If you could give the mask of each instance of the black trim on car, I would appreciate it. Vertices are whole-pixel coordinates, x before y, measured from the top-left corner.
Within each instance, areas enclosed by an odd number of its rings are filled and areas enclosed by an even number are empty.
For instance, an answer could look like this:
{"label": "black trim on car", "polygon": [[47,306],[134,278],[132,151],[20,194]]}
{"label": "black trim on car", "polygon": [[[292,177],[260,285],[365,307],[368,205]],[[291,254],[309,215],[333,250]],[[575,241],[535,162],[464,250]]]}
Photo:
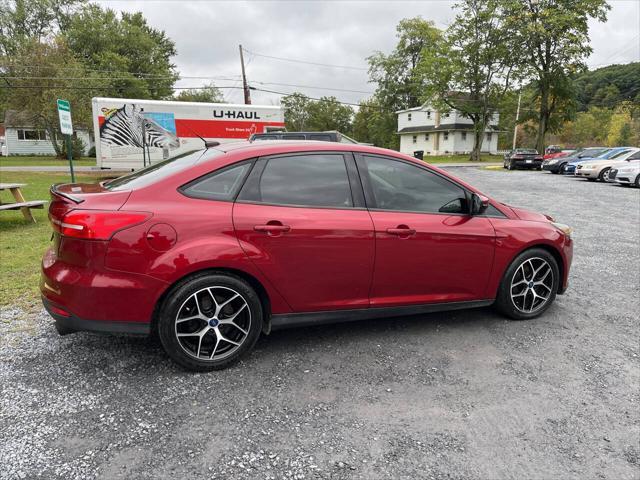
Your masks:
{"label": "black trim on car", "polygon": [[408,305],[389,307],[379,307],[345,310],[309,312],[305,313],[273,314],[270,321],[272,330],[306,326],[313,326],[354,321],[414,315],[446,311],[489,306],[494,303],[494,299],[414,305]]}
{"label": "black trim on car", "polygon": [[151,330],[151,323],[115,321],[108,321],[88,320],[73,316],[67,317],[54,313],[51,309],[52,303],[43,296],[42,301],[45,308],[49,314],[55,321],[55,325],[56,329],[60,335],[65,335],[82,331],[109,333],[122,333],[140,335],[149,335]]}

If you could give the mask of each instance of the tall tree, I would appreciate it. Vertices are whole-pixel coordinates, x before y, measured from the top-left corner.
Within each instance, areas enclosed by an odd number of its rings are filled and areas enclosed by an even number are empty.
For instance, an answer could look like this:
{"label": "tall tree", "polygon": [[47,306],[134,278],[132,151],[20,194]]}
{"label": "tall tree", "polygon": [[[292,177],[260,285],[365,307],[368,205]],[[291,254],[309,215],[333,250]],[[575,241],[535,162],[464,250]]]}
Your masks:
{"label": "tall tree", "polygon": [[172,87],[179,76],[171,59],[176,53],[175,44],[164,32],[150,27],[141,13],[118,13],[110,9],[103,9],[97,4],[89,4],[78,13],[71,18],[64,33],[70,48],[87,68],[100,73],[105,80],[103,86],[105,96],[151,99],[163,99],[171,96],[173,92]]}
{"label": "tall tree", "polygon": [[214,83],[211,83],[199,89],[189,89],[181,90],[177,96],[174,99],[178,101],[193,102],[216,103],[224,103],[224,98],[220,89],[216,87]]}
{"label": "tall tree", "polygon": [[537,121],[538,127],[536,147],[539,151],[543,151],[545,146],[545,135],[550,127],[552,116],[575,97],[575,91],[572,87],[571,77],[585,69],[584,62],[593,49],[589,46],[588,23],[590,19],[605,21],[609,6],[605,0],[503,0],[507,13],[507,26],[512,35],[516,45],[522,45],[521,53],[524,73],[532,78],[537,95],[538,107]]}
{"label": "tall tree", "polygon": [[308,128],[309,120],[309,108],[312,101],[302,93],[296,92],[282,98],[281,102],[284,112],[286,130],[293,131],[303,131]]}
{"label": "tall tree", "polygon": [[[74,126],[91,127],[91,97],[100,92],[90,89],[78,88],[78,82],[68,78],[68,69],[72,69],[78,76],[91,80],[92,72],[85,72],[82,65],[68,48],[63,38],[57,37],[51,41],[43,43],[35,39],[23,43],[13,58],[21,64],[38,65],[38,78],[11,79],[8,89],[9,93],[6,108],[18,111],[28,123],[46,130],[58,156],[63,156],[63,144],[62,137],[56,134],[58,129],[57,98],[63,98],[70,101]],[[12,66],[7,69],[12,72]]]}
{"label": "tall tree", "polygon": [[86,0],[3,0],[0,4],[0,54],[8,56],[14,55],[22,42],[34,40],[39,41],[45,41],[66,28],[70,19]]}
{"label": "tall tree", "polygon": [[308,110],[309,114],[308,125],[311,130],[316,131],[336,130],[343,133],[351,131],[351,123],[353,115],[353,110],[350,106],[339,103],[335,96],[329,97],[321,97],[319,101],[314,101],[309,105]]}
{"label": "tall tree", "polygon": [[368,57],[370,81],[377,84],[376,95],[382,106],[392,111],[419,106],[421,99],[424,82],[424,74],[418,67],[424,54],[437,46],[441,39],[441,31],[434,26],[433,22],[417,17],[401,20],[396,28],[398,41],[393,51],[387,55],[379,51]]}
{"label": "tall tree", "polygon": [[425,52],[420,67],[420,71],[428,81],[425,86],[423,99],[430,102],[436,109],[443,111],[456,110],[473,122],[473,132],[474,140],[471,156],[471,161],[479,161],[485,131],[491,119],[497,112],[498,105],[509,88],[516,59],[510,41],[511,35],[504,25],[504,13],[499,0],[462,0],[456,7],[458,12],[453,22],[446,32],[444,40],[435,49]]}
{"label": "tall tree", "polygon": [[[418,17],[401,20],[396,28],[397,43],[394,49],[388,55],[378,51],[368,57],[370,82],[377,85],[373,101],[379,107],[375,113],[368,107],[365,112],[372,113],[371,119],[376,123],[373,129],[379,133],[374,136],[376,140],[372,142],[384,147],[397,149],[399,145],[399,137],[395,133],[397,129],[397,119],[395,111],[418,106],[421,100],[424,83],[424,76],[418,68],[424,53],[434,48],[441,38],[441,31],[431,22]],[[380,128],[386,128],[390,131],[385,135],[380,133]],[[360,122],[364,112],[358,117]]]}
{"label": "tall tree", "polygon": [[367,143],[382,147],[393,148],[398,148],[398,136],[396,133],[397,122],[395,114],[389,115],[383,109],[378,99],[375,97],[362,101],[357,111],[354,116],[351,133],[354,138],[360,142]]}

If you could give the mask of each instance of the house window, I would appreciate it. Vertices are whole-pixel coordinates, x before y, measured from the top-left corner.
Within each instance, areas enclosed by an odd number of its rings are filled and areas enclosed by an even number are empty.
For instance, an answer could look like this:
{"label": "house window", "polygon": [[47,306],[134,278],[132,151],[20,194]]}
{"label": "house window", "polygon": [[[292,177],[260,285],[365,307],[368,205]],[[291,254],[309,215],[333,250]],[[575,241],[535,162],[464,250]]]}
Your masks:
{"label": "house window", "polygon": [[465,141],[466,141],[467,137],[467,133],[466,132],[462,132],[462,140]]}
{"label": "house window", "polygon": [[491,133],[487,133],[487,141],[491,141],[492,137],[492,134]]}
{"label": "house window", "polygon": [[444,132],[444,140],[447,141],[449,137],[449,133],[448,132]]}
{"label": "house window", "polygon": [[412,114],[410,113],[408,113],[407,117],[408,121],[411,121],[412,119]]}
{"label": "house window", "polygon": [[449,113],[444,113],[443,116],[443,118],[447,118],[449,117]]}
{"label": "house window", "polygon": [[47,135],[45,130],[20,129],[18,129],[17,132],[18,140],[47,140]]}
{"label": "house window", "polygon": [[417,135],[413,135],[412,137],[412,141],[414,144],[417,143]]}
{"label": "house window", "polygon": [[427,119],[431,119],[431,111],[427,111],[426,113]]}
{"label": "house window", "polygon": [[425,134],[425,141],[429,141],[429,134],[427,134],[429,133]]}

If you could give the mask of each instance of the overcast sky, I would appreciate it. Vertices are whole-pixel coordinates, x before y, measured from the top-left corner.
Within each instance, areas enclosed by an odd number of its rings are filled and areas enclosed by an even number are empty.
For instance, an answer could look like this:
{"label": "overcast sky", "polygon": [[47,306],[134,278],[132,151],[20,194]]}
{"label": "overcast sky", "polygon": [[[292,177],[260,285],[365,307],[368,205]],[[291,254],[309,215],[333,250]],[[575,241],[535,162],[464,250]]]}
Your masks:
{"label": "overcast sky", "polygon": [[[178,53],[174,60],[182,77],[219,77],[213,80],[220,87],[241,85],[238,45],[242,44],[247,51],[245,58],[248,80],[252,86],[280,92],[301,91],[311,97],[334,95],[341,101],[357,103],[375,89],[368,81],[366,57],[377,50],[388,53],[395,45],[395,27],[400,19],[419,15],[434,22],[438,27],[445,28],[454,17],[453,1],[443,0],[407,1],[300,1],[266,2],[163,0],[98,0],[100,4],[118,10],[141,11],[152,26],[164,30],[175,41]],[[640,61],[640,0],[610,0],[611,9],[607,23],[590,22],[590,30],[593,52],[587,63],[591,67]],[[252,102],[258,104],[278,104],[280,95],[252,91]],[[328,67],[266,58],[256,54],[345,66],[351,68]],[[243,103],[241,89],[223,89],[226,101],[233,103]],[[183,78],[177,83],[179,87],[200,86],[210,80],[195,78]]]}

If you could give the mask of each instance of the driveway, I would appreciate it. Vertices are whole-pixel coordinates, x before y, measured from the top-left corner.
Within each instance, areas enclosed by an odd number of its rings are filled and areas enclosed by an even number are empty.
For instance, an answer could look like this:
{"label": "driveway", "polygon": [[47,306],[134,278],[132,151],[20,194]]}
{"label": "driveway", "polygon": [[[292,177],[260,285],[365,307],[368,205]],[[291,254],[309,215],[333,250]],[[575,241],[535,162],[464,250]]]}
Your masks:
{"label": "driveway", "polygon": [[535,172],[459,168],[453,173],[506,203],[543,211],[575,227],[575,255],[569,290],[538,320],[519,322],[506,320],[489,308],[276,332],[260,340],[254,352],[231,369],[209,374],[191,374],[178,369],[150,339],[84,333],[58,337],[45,313],[29,314],[12,307],[2,308],[0,323],[0,478],[95,478],[374,479],[571,478],[636,479],[640,477],[640,332],[638,324],[640,277],[640,191]]}

